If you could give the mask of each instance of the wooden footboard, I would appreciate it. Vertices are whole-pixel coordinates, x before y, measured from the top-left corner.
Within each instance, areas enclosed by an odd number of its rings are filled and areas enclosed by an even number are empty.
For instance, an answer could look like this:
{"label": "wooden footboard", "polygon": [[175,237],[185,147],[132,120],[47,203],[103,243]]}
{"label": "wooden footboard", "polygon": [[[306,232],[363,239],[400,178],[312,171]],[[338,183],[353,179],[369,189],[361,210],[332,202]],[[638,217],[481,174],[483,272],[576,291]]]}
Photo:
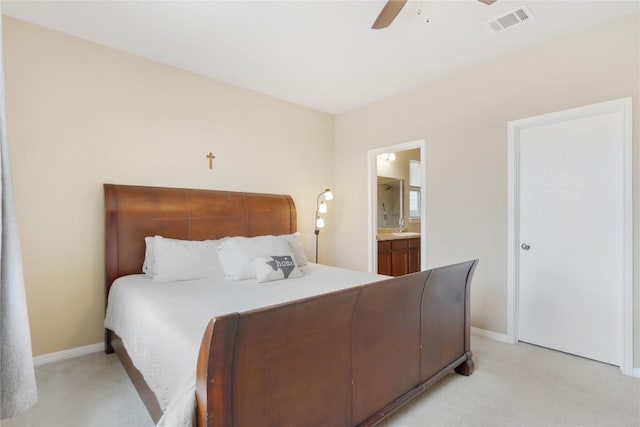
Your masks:
{"label": "wooden footboard", "polygon": [[470,348],[469,287],[476,260],[409,275],[291,303],[213,319],[207,327],[200,351],[197,372],[197,417],[199,426],[310,425],[330,425],[343,426],[376,424],[452,370],[468,376],[474,371]]}

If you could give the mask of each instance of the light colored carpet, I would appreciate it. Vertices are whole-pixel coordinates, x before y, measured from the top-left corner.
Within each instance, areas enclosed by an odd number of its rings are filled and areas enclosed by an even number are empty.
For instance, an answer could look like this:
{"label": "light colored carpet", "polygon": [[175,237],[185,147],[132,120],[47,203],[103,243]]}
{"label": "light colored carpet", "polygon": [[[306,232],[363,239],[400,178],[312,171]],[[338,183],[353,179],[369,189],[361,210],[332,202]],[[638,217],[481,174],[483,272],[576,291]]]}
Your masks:
{"label": "light colored carpet", "polygon": [[476,368],[474,373],[468,377],[451,374],[406,407],[400,410],[385,422],[385,426],[625,426],[640,426],[640,380],[622,375],[618,367],[539,347],[522,343],[511,345],[472,336],[472,347]]}
{"label": "light colored carpet", "polygon": [[[623,376],[617,367],[525,344],[509,345],[474,336],[471,341],[477,370],[468,378],[451,373],[439,383],[383,423],[386,427],[405,426],[640,426],[640,380]],[[3,427],[30,426],[34,427],[153,426],[152,421],[115,355],[98,353],[36,367],[36,374],[39,391],[39,403],[24,415],[0,422]]]}

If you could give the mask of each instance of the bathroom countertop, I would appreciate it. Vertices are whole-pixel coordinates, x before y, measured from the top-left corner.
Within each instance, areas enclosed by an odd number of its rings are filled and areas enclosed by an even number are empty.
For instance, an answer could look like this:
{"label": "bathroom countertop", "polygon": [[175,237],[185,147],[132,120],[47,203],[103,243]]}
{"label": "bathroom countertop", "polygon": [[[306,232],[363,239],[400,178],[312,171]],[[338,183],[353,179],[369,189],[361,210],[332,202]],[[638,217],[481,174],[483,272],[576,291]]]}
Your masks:
{"label": "bathroom countertop", "polygon": [[420,238],[420,233],[416,232],[390,232],[386,233],[377,233],[377,241],[398,240],[405,239]]}

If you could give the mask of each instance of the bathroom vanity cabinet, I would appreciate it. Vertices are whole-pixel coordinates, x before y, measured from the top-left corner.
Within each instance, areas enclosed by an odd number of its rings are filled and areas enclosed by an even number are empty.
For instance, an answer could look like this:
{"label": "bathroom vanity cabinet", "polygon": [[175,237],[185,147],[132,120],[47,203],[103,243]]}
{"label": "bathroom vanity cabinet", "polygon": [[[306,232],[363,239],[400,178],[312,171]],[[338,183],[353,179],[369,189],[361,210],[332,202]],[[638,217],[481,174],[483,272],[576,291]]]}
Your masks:
{"label": "bathroom vanity cabinet", "polygon": [[393,236],[386,237],[378,237],[378,274],[382,274],[392,276],[399,276],[420,271],[420,238],[397,238]]}

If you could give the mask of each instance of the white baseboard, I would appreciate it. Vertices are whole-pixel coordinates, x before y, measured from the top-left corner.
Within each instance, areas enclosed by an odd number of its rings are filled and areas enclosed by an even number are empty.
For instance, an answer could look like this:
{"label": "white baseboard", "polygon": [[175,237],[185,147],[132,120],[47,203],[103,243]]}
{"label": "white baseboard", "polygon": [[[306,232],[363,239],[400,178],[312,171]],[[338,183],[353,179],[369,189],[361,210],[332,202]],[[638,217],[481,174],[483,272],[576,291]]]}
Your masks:
{"label": "white baseboard", "polygon": [[640,368],[634,368],[632,371],[632,376],[636,378],[640,378]]}
{"label": "white baseboard", "polygon": [[471,327],[471,334],[479,336],[489,339],[505,343],[511,343],[508,338],[506,334],[499,333],[474,327]]}
{"label": "white baseboard", "polygon": [[104,349],[104,343],[97,343],[95,344],[73,348],[56,352],[40,355],[33,358],[34,365],[36,366],[59,361],[101,351]]}

